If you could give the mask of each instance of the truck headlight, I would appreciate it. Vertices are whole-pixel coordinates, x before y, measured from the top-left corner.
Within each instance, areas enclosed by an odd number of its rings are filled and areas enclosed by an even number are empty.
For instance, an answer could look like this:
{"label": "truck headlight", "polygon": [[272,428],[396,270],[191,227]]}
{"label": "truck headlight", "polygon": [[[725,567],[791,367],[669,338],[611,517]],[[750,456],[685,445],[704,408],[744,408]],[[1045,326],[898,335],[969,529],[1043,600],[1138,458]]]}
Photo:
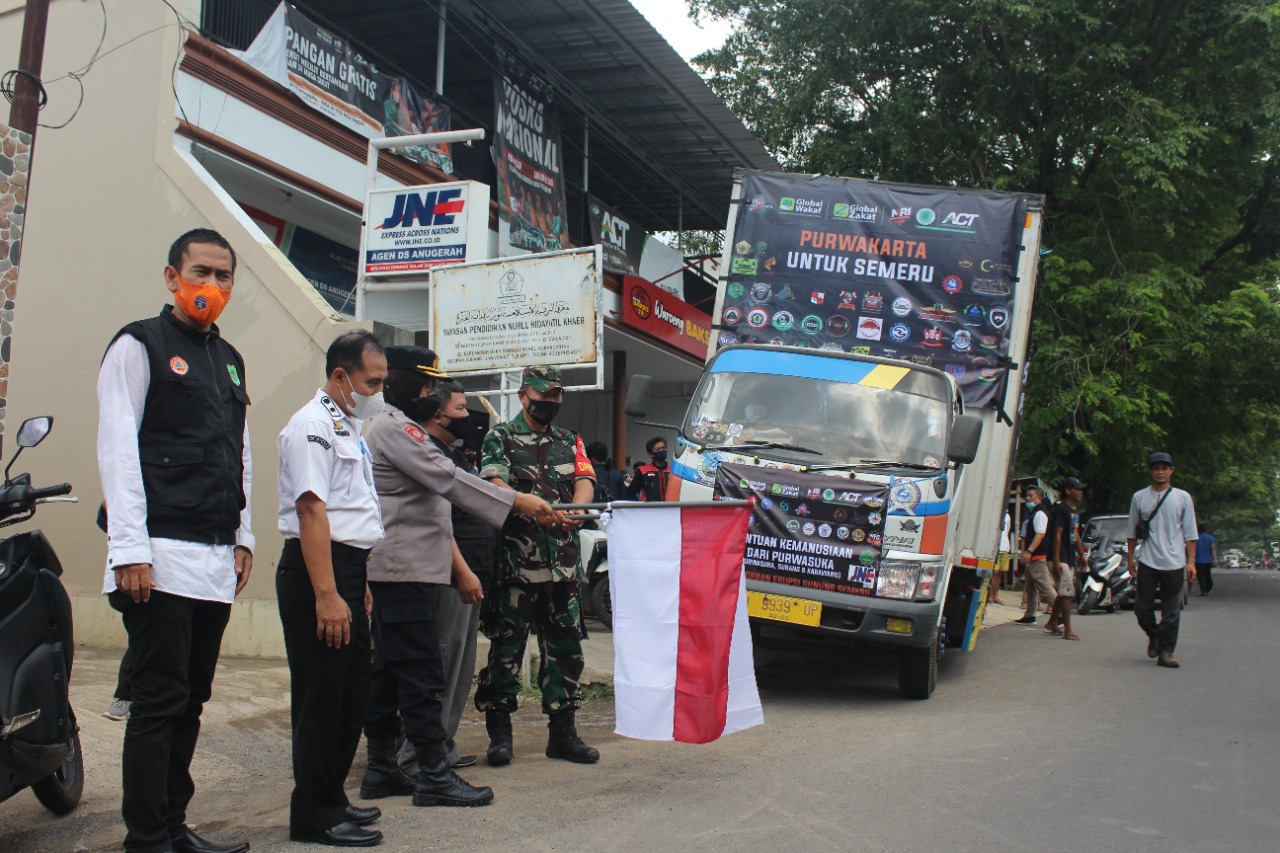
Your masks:
{"label": "truck headlight", "polygon": [[876,596],[902,600],[931,600],[935,597],[938,579],[941,575],[941,562],[921,563],[912,561],[884,560],[880,564],[877,576]]}

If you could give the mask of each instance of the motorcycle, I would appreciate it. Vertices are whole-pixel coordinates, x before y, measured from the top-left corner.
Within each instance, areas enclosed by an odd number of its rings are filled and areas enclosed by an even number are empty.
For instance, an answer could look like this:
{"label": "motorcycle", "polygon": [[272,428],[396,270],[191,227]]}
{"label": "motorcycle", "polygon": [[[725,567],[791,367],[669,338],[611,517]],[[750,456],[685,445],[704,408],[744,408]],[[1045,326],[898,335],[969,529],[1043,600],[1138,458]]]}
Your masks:
{"label": "motorcycle", "polygon": [[1086,615],[1097,607],[1112,612],[1121,607],[1132,607],[1136,592],[1134,579],[1127,571],[1127,545],[1114,545],[1108,554],[1095,551],[1090,555],[1088,576],[1083,585],[1078,606],[1079,615]]}
{"label": "motorcycle", "polygon": [[[70,600],[61,583],[62,567],[47,538],[37,529],[0,540],[0,803],[29,786],[43,806],[58,815],[69,814],[80,801],[84,781],[79,729],[68,695],[74,648]],[[0,490],[0,528],[32,519],[39,504],[51,502],[75,502],[77,498],[64,498],[73,488],[68,483],[36,489],[26,473],[10,478],[9,472],[22,450],[39,444],[52,428],[52,417],[30,418],[19,427],[16,438],[19,448],[4,471],[4,483]]]}
{"label": "motorcycle", "polygon": [[590,614],[602,623],[606,629],[612,629],[612,614],[608,572],[607,539],[604,530],[584,528],[579,530],[580,544],[580,557],[585,596]]}

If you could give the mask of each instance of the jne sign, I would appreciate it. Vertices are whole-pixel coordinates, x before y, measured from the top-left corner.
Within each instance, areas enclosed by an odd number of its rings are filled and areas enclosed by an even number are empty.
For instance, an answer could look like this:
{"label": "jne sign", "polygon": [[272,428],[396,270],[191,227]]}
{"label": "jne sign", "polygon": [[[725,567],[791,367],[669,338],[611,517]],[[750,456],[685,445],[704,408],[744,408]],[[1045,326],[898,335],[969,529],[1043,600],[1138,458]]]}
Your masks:
{"label": "jne sign", "polygon": [[486,185],[470,181],[406,187],[370,192],[366,203],[364,241],[361,255],[362,273],[366,276],[392,276],[417,275],[436,266],[482,260],[487,237],[489,189]]}
{"label": "jne sign", "polygon": [[711,326],[710,316],[645,279],[623,275],[622,280],[622,320],[624,324],[669,344],[702,360],[706,358]]}

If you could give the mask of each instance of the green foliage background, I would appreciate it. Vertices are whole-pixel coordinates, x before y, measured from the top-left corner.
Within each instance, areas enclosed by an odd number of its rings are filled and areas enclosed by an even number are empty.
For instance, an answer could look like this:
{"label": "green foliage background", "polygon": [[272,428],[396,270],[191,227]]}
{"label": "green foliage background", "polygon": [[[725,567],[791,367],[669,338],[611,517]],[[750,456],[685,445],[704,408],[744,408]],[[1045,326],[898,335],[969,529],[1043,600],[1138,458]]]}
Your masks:
{"label": "green foliage background", "polygon": [[725,45],[697,58],[710,83],[788,169],[896,181],[1046,193],[1045,256],[1036,300],[1030,377],[1019,450],[1019,469],[1055,482],[1072,472],[1089,481],[1092,511],[1125,511],[1131,491],[1146,484],[1145,455],[1167,449],[1178,463],[1174,481],[1194,494],[1201,518],[1217,529],[1272,530],[1280,503],[1280,298],[1280,204],[1276,192],[1280,130],[1280,3],[1242,0],[894,0],[690,0],[691,14],[732,20],[736,29]]}

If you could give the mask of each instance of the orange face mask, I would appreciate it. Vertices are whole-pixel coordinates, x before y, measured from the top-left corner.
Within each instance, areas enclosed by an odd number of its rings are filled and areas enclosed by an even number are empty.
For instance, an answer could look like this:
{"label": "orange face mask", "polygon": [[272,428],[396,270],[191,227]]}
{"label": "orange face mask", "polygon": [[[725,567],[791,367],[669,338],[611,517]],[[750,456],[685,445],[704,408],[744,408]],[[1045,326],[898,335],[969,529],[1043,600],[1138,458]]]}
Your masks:
{"label": "orange face mask", "polygon": [[179,289],[174,295],[175,302],[185,315],[201,325],[214,323],[220,315],[229,301],[231,294],[230,290],[224,290],[216,284],[199,284],[186,281],[179,274],[178,279]]}

